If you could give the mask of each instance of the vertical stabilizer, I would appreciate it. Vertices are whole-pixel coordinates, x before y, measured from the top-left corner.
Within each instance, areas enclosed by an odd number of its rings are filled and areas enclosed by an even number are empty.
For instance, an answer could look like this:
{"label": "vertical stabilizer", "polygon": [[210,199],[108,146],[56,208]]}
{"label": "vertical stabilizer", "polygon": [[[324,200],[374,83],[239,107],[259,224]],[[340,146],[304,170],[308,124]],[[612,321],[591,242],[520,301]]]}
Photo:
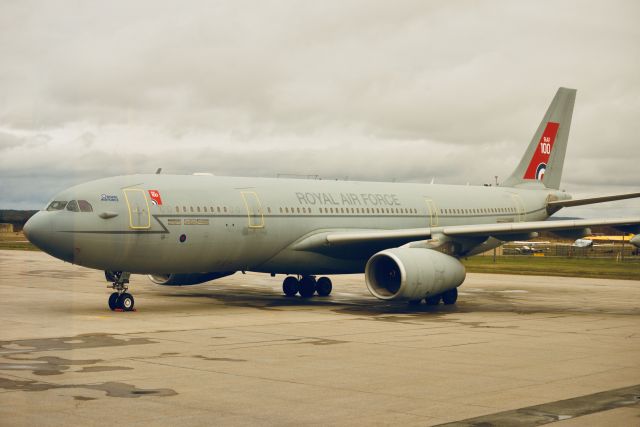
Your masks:
{"label": "vertical stabilizer", "polygon": [[557,92],[547,111],[537,129],[524,155],[516,169],[508,179],[504,181],[503,186],[515,186],[529,182],[542,181],[546,188],[559,189],[561,180],[563,166],[568,140],[576,94],[576,90],[560,87]]}

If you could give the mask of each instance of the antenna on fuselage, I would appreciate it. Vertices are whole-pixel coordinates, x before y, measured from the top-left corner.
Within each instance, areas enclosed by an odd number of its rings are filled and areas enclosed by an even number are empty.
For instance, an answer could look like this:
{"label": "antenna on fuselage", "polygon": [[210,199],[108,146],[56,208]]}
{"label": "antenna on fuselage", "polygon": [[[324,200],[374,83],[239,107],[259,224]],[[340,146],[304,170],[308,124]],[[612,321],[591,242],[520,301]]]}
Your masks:
{"label": "antenna on fuselage", "polygon": [[161,166],[159,169],[158,167],[155,173],[156,174],[160,174],[162,170]]}

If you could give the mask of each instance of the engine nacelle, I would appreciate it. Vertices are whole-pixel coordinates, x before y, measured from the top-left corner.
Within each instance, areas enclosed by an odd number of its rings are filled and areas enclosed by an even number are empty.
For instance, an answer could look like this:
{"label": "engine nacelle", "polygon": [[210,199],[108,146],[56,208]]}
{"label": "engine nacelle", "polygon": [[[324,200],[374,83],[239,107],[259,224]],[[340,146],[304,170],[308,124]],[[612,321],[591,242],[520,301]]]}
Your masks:
{"label": "engine nacelle", "polygon": [[235,272],[212,272],[208,273],[200,273],[178,274],[152,274],[148,275],[149,279],[156,284],[167,286],[182,286],[199,284],[234,274]]}
{"label": "engine nacelle", "polygon": [[640,234],[636,234],[630,241],[630,243],[639,248],[640,248]]}
{"label": "engine nacelle", "polygon": [[434,250],[413,248],[394,248],[379,252],[372,256],[367,263],[365,271],[365,277],[367,286],[372,295],[383,300],[419,300],[428,296],[436,295],[448,290],[455,288],[462,284],[466,276],[465,268],[458,259]]}

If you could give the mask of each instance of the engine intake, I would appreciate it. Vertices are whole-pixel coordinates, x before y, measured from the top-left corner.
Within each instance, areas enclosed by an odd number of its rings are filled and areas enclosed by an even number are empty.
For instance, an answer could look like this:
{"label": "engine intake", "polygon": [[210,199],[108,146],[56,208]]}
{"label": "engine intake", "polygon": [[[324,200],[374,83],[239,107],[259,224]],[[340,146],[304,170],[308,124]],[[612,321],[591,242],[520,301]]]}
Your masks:
{"label": "engine intake", "polygon": [[208,273],[171,274],[152,274],[148,275],[149,279],[156,284],[167,286],[182,286],[199,284],[234,274],[236,272],[210,272]]}
{"label": "engine intake", "polygon": [[365,278],[367,286],[372,295],[383,300],[418,300],[430,296],[439,294],[450,289],[456,288],[462,284],[466,276],[465,268],[457,259],[434,250],[417,248],[394,248],[379,252],[372,256],[367,263],[365,270]]}

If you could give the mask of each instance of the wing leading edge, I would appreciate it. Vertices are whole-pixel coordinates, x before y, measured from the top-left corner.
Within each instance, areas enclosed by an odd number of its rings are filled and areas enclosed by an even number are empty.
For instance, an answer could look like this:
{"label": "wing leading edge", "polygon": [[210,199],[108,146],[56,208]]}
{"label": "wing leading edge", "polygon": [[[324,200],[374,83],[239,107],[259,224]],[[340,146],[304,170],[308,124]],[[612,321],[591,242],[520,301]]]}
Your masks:
{"label": "wing leading edge", "polygon": [[476,237],[493,237],[500,240],[508,241],[511,236],[540,231],[556,231],[577,230],[595,226],[604,226],[623,227],[640,232],[640,217],[631,217],[627,218],[591,219],[546,221],[534,221],[507,223],[467,225],[412,229],[378,230],[323,230],[308,236],[300,240],[293,245],[294,250],[326,250],[332,247],[341,247],[366,244],[391,247],[419,240],[426,240],[438,235],[447,236],[453,238]]}

